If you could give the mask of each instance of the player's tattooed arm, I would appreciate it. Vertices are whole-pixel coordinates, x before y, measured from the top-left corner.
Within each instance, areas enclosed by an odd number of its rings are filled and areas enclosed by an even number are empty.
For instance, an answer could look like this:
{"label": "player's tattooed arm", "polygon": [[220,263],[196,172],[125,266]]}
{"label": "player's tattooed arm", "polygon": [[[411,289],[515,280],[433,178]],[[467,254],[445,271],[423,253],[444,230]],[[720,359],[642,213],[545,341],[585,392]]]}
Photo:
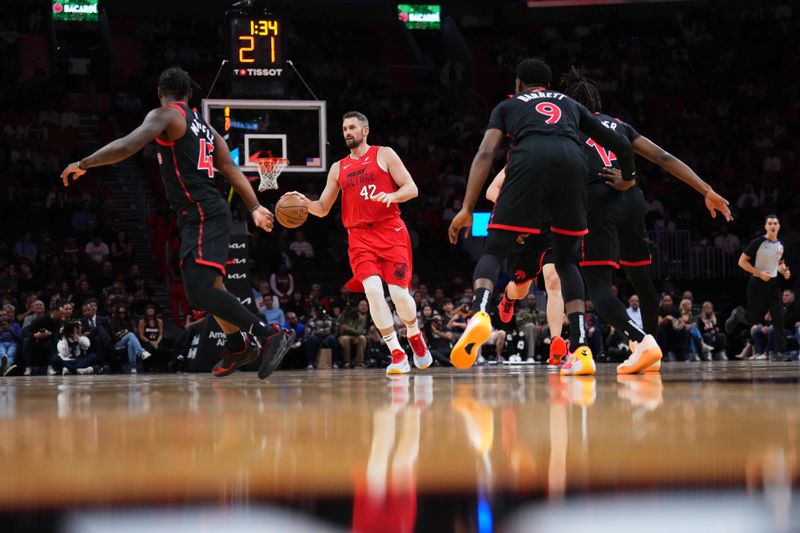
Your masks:
{"label": "player's tattooed arm", "polygon": [[339,169],[339,161],[333,164],[329,170],[328,176],[325,187],[319,199],[315,201],[311,201],[301,193],[294,191],[285,193],[281,198],[292,196],[301,199],[308,212],[317,217],[325,217],[330,211],[338,196],[340,188],[338,183]]}
{"label": "player's tattooed arm", "polygon": [[482,189],[486,181],[495,157],[504,138],[504,132],[495,128],[490,128],[485,131],[484,137],[474,158],[470,170],[464,200],[461,209],[453,219],[448,229],[448,237],[451,244],[456,244],[459,232],[463,227],[465,238],[469,233],[472,223],[472,214]]}
{"label": "player's tattooed arm", "polygon": [[386,147],[380,147],[378,154],[378,163],[385,163],[387,169],[393,180],[399,187],[397,191],[391,193],[381,192],[370,197],[370,200],[381,203],[385,203],[387,207],[393,203],[402,203],[412,199],[418,196],[418,189],[409,172],[398,155],[392,148]]}
{"label": "player's tattooed arm", "polygon": [[155,139],[159,135],[166,130],[171,121],[176,119],[180,116],[172,109],[160,107],[149,112],[140,126],[127,135],[104,146],[94,153],[78,162],[70,163],[61,174],[64,185],[68,187],[70,179],[76,179],[85,173],[87,169],[100,166],[110,165],[129,158]]}
{"label": "player's tattooed arm", "polygon": [[633,141],[633,148],[635,153],[656,164],[672,175],[693,188],[704,197],[706,206],[711,214],[712,218],[716,218],[717,210],[729,222],[733,220],[727,199],[715,192],[711,186],[705,182],[686,164],[644,136],[640,136]]}

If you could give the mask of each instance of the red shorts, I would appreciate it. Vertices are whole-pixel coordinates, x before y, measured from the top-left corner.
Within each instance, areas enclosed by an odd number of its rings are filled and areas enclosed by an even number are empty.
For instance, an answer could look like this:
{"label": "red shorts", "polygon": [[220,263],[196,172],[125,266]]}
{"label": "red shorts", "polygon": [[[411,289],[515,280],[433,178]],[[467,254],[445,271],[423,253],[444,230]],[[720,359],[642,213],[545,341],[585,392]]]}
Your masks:
{"label": "red shorts", "polygon": [[363,280],[374,275],[379,276],[385,283],[408,288],[412,274],[412,255],[410,239],[407,228],[401,219],[393,219],[379,222],[369,227],[356,227],[348,229],[349,249],[349,257],[351,269],[355,278],[345,286],[353,292],[363,292],[363,287],[359,287]]}

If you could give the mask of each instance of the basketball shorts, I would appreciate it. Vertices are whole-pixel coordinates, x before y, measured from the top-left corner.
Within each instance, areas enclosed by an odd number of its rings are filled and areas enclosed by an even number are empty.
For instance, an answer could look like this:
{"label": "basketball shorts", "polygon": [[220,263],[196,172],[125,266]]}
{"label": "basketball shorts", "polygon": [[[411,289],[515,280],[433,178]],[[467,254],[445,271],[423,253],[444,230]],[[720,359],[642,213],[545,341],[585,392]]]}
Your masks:
{"label": "basketball shorts", "polygon": [[553,263],[552,252],[552,242],[550,237],[549,224],[544,223],[540,234],[519,234],[516,240],[517,244],[511,253],[508,259],[509,273],[513,281],[519,284],[538,278],[544,265]]}
{"label": "basketball shorts", "polygon": [[412,274],[412,255],[410,238],[405,223],[400,219],[391,219],[364,226],[348,228],[348,237],[349,245],[348,249],[350,264],[356,284],[348,283],[347,288],[354,292],[363,292],[363,287],[359,288],[360,283],[365,279],[374,275],[380,276],[385,283],[408,288]]}
{"label": "basketball shorts", "polygon": [[645,225],[645,210],[643,194],[637,185],[623,192],[617,191],[604,184],[589,185],[588,192],[589,202],[587,216],[589,233],[583,238],[580,267],[599,266],[610,266],[618,269],[620,265],[633,267],[651,264],[650,248]]}
{"label": "basketball shorts", "polygon": [[580,237],[586,233],[586,208],[585,161],[580,148],[574,140],[561,136],[533,135],[525,138],[510,151],[506,172],[506,179],[499,194],[488,228],[522,233],[539,234],[543,223],[549,220],[551,232]]}
{"label": "basketball shorts", "polygon": [[218,269],[225,276],[228,256],[232,217],[230,209],[226,202],[220,198],[219,202],[201,202],[179,213],[177,223],[181,241],[180,256],[181,266],[188,260],[193,260],[198,264]]}

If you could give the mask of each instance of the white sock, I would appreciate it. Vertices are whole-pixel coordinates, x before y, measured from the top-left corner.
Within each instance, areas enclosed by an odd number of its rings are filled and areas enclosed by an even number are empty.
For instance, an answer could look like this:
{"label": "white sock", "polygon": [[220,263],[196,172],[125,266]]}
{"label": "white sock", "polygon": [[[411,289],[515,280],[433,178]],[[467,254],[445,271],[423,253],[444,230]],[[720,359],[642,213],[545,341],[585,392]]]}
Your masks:
{"label": "white sock", "polygon": [[403,350],[398,340],[396,332],[394,330],[389,334],[383,336],[384,341],[389,348],[390,352],[394,352],[396,350]]}
{"label": "white sock", "polygon": [[414,336],[420,333],[420,330],[418,326],[418,321],[414,319],[413,324],[410,324],[406,323],[407,329],[407,336],[410,337]]}

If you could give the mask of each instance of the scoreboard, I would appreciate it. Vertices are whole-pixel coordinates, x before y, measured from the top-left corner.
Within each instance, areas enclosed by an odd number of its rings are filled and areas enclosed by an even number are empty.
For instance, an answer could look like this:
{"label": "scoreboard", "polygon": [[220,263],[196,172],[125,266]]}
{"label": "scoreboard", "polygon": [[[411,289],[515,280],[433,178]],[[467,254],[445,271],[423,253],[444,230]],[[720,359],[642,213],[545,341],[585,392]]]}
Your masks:
{"label": "scoreboard", "polygon": [[284,43],[285,29],[282,18],[263,11],[232,11],[227,14],[228,24],[229,48],[228,59],[230,78],[230,93],[232,97],[281,97],[285,91],[286,59]]}

